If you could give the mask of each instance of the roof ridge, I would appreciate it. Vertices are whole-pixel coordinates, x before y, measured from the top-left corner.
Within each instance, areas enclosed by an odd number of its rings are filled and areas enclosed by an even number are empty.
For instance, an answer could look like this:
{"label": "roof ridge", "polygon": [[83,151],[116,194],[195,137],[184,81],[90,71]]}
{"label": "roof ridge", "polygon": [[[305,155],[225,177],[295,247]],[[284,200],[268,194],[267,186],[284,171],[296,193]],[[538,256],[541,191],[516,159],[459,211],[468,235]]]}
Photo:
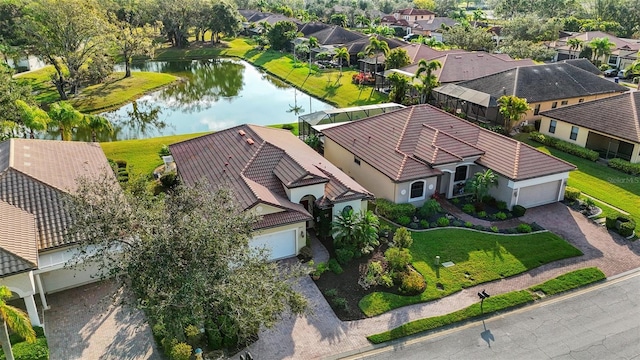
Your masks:
{"label": "roof ridge", "polygon": [[15,139],[11,138],[10,140],[9,138],[9,163],[8,168],[14,168],[14,153],[15,153],[14,149]]}
{"label": "roof ridge", "polygon": [[404,156],[399,168],[396,177],[397,181],[400,177],[404,169],[404,167],[406,163],[408,155],[400,150],[400,143],[401,145],[403,138],[404,140],[404,135],[408,127],[409,123],[414,111],[415,107],[411,107],[408,115],[405,121],[405,123],[396,145],[395,150],[399,153]]}
{"label": "roof ridge", "polygon": [[629,95],[630,96],[632,105],[631,108],[633,115],[634,121],[634,125],[636,129],[636,132],[637,136],[640,135],[640,127],[638,114],[636,102],[634,94],[638,93],[636,92],[630,92]]}
{"label": "roof ridge", "polygon": [[259,153],[260,153],[267,143],[266,141],[263,141],[258,148],[247,162],[244,167],[240,170],[240,175],[244,175],[245,171],[253,164]]}
{"label": "roof ridge", "polygon": [[[36,267],[39,266],[35,263],[34,263],[27,259],[5,248],[0,246],[0,250],[1,250],[26,262]],[[37,247],[37,244],[36,245]]]}
{"label": "roof ridge", "polygon": [[519,162],[520,156],[521,142],[517,142],[516,144],[516,148],[514,162],[514,167],[513,176],[514,180],[518,176]]}
{"label": "roof ridge", "polygon": [[446,135],[448,135],[444,132],[440,130],[429,125],[423,123],[422,125],[425,127],[432,129],[436,132],[434,132],[433,140],[431,144],[435,149],[432,156],[430,163],[431,164],[435,164],[436,158],[437,160],[437,155],[438,151],[441,151],[451,155],[457,158],[462,160],[463,158],[450,151],[447,150],[436,145],[437,140],[438,136],[441,132]]}
{"label": "roof ridge", "polygon": [[[305,171],[305,175],[304,175],[295,181],[299,181],[305,177],[311,175],[315,177],[317,177],[317,175],[313,174],[304,166],[293,157],[289,155],[289,154],[286,150],[281,148],[274,144],[270,143],[270,142],[265,140],[265,143],[267,143],[282,151],[287,157],[302,169]],[[311,165],[315,167],[315,164]]]}
{"label": "roof ridge", "polygon": [[[466,141],[443,130],[438,130],[441,132],[445,135],[450,137],[458,141],[474,148],[483,152],[484,153],[485,151],[481,149],[477,146]],[[427,124],[423,124],[423,125],[431,127],[431,126]],[[461,122],[463,121],[467,121],[465,120],[461,120]]]}

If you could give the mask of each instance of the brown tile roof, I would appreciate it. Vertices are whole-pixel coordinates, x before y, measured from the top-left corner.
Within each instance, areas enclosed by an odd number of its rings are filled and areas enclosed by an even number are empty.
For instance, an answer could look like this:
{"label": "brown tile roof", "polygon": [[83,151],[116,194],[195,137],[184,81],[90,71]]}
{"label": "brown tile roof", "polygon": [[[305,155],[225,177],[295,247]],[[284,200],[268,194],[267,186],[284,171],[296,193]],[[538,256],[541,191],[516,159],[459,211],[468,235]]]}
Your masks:
{"label": "brown tile roof", "polygon": [[326,183],[332,186],[325,186],[325,196],[331,202],[338,201],[326,190],[333,188],[338,183],[347,188],[360,198],[369,198],[373,195],[294,136],[289,131],[251,125],[241,125],[236,127],[175,144],[170,146],[180,176],[186,184],[191,185],[203,179],[213,184],[227,184],[233,188],[242,208],[246,210],[258,203],[266,203],[283,209],[285,214],[270,216],[258,223],[258,227],[271,226],[280,219],[286,223],[292,219],[310,219],[310,214],[299,204],[293,203],[287,198],[285,187],[292,188],[314,184]]}
{"label": "brown tile roof", "polygon": [[[422,59],[428,60],[427,61],[442,57],[448,54],[466,53],[467,51],[458,49],[444,50],[437,50],[423,44],[411,43],[400,47],[405,50],[410,58],[411,64],[417,67],[417,63]],[[383,54],[379,54],[377,58],[378,63],[383,63],[386,58]],[[366,58],[361,60],[372,64],[376,61],[373,59]]]}
{"label": "brown tile roof", "polygon": [[435,15],[435,13],[429,10],[425,9],[405,8],[407,9],[401,9],[397,11],[394,12],[403,15]]}
{"label": "brown tile roof", "polygon": [[568,40],[574,38],[582,40],[584,43],[588,43],[597,38],[606,38],[610,40],[616,46],[611,49],[620,49],[622,48],[634,51],[640,50],[640,44],[622,39],[610,34],[604,32],[598,31],[590,31],[576,34],[561,38],[554,42],[552,42],[550,46],[553,48],[560,49],[569,50],[570,46],[566,44]]}
{"label": "brown tile roof", "polygon": [[38,262],[37,249],[37,235],[36,222],[33,215],[7,203],[0,201],[0,237],[0,277],[1,277],[36,268]]}
{"label": "brown tile roof", "polygon": [[603,133],[608,134],[636,143],[640,143],[640,92],[636,91],[602,99],[576,104],[542,112],[541,115],[580,126]]}
{"label": "brown tile roof", "polygon": [[539,151],[515,140],[487,130],[429,105],[421,105],[406,108],[323,130],[323,134],[386,175],[395,182],[407,181],[436,175],[441,172],[432,166],[457,162],[464,158],[481,157],[475,162],[513,180],[521,180],[574,170],[573,165]]}
{"label": "brown tile roof", "polygon": [[330,27],[311,34],[308,36],[311,37],[312,36],[316,38],[319,44],[324,45],[341,45],[366,37],[365,35],[361,33],[348,30],[336,25]]}
{"label": "brown tile roof", "polygon": [[[66,228],[71,220],[64,203],[63,197],[65,193],[75,191],[77,187],[75,180],[82,176],[97,176],[106,171],[111,174],[107,160],[99,145],[92,143],[54,141],[49,140],[11,139],[0,143],[0,202],[22,210],[35,217],[37,245],[37,250],[45,250],[69,245],[74,242],[64,236]],[[8,217],[7,207],[1,207],[0,218]]]}

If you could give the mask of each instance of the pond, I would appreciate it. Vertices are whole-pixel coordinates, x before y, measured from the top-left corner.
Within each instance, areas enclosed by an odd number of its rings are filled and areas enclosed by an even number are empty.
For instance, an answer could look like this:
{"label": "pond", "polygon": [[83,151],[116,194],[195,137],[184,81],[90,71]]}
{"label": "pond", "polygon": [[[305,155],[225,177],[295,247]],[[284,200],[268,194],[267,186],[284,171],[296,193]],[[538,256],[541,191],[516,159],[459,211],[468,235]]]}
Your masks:
{"label": "pond", "polygon": [[[166,62],[150,61],[132,66],[132,71],[144,71],[169,73],[182,77],[183,81],[147,95],[114,111],[102,114],[111,120],[115,128],[114,135],[99,136],[99,141],[108,141],[221,130],[245,123],[264,125],[291,123],[297,122],[298,115],[331,108],[333,107],[296,89],[244,61],[228,59],[211,59],[194,61]],[[79,140],[90,141],[90,134],[77,133]],[[123,71],[123,66],[116,66],[116,71]]]}

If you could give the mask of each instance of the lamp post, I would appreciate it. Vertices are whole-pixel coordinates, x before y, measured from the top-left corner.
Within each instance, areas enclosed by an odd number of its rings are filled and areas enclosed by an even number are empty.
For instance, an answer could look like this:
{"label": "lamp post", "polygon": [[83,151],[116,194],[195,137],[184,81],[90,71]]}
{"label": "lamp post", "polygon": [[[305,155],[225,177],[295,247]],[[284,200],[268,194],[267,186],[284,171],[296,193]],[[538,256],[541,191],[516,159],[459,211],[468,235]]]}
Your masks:
{"label": "lamp post", "polygon": [[481,312],[483,315],[483,303],[484,299],[491,297],[489,296],[491,295],[487,294],[485,290],[482,290],[482,292],[478,292],[477,294],[481,300]]}

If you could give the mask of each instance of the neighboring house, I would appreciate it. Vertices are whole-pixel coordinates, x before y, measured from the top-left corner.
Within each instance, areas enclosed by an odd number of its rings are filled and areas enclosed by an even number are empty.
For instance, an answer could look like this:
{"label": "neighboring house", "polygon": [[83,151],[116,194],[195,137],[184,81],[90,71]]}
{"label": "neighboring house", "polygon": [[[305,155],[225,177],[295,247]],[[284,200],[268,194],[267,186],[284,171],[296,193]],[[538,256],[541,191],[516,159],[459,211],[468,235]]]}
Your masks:
{"label": "neighboring house", "polygon": [[[412,43],[401,46],[400,48],[406,51],[410,60],[410,64],[417,64],[422,59],[429,60],[444,56],[445,54],[466,52],[466,51],[457,49],[449,50],[437,50],[423,44]],[[360,66],[361,70],[372,69],[376,63],[379,64],[385,64],[386,56],[381,53],[374,57],[366,57],[359,60],[361,65]]]}
{"label": "neighboring house", "polygon": [[443,25],[446,27],[452,27],[458,24],[456,20],[446,17],[436,17],[428,20],[420,20],[416,21],[412,26],[411,33],[415,33],[424,37],[433,37],[437,40],[443,42],[443,37],[442,33]]}
{"label": "neighboring house", "polygon": [[406,45],[406,42],[395,38],[391,38],[385,37],[377,34],[373,34],[350,42],[343,45],[347,48],[350,55],[350,64],[360,63],[362,67],[361,59],[359,59],[358,55],[364,52],[366,48],[370,43],[371,38],[375,38],[378,40],[386,42],[388,45],[390,50]]}
{"label": "neighboring house", "polygon": [[636,40],[619,38],[613,35],[599,31],[590,31],[559,38],[558,40],[550,43],[549,47],[555,50],[556,54],[553,61],[559,61],[569,59],[578,58],[582,49],[572,49],[568,42],[571,39],[578,39],[582,41],[582,48],[587,47],[592,40],[596,38],[608,38],[610,42],[614,43],[616,46],[611,48],[611,54],[600,60],[612,67],[622,69],[628,67],[633,61],[637,60],[637,54],[640,49],[640,43]]}
{"label": "neighboring house", "polygon": [[113,173],[99,144],[91,143],[25,139],[11,139],[0,143],[0,285],[5,285],[14,293],[24,300],[27,311],[33,325],[41,325],[34,299],[34,294],[39,294],[42,306],[48,308],[45,294],[79,286],[97,280],[93,278],[95,268],[89,266],[82,270],[65,269],[64,265],[71,259],[76,248],[73,240],[64,235],[72,220],[66,209],[63,197],[77,190],[76,179],[83,176],[92,177]]}
{"label": "neighboring house", "polygon": [[245,19],[242,24],[243,26],[243,31],[248,34],[261,34],[264,26],[260,24],[265,22],[272,26],[281,21],[290,21],[294,23],[300,27],[301,23],[298,19],[294,18],[287,17],[281,14],[275,14],[266,12],[262,12],[254,10],[241,9],[239,12]]}
{"label": "neighboring house", "polygon": [[259,215],[260,219],[254,226],[255,234],[251,242],[251,246],[264,246],[271,250],[271,260],[296,256],[301,248],[307,244],[307,229],[314,226],[315,221],[330,221],[347,207],[359,212],[367,209],[367,201],[373,198],[372,194],[288,131],[252,125],[241,125],[232,128],[178,143],[169,146],[180,178],[188,186],[203,180],[215,185],[231,187],[242,209]]}
{"label": "neighboring house", "polygon": [[566,63],[571,65],[582,69],[591,73],[595,75],[603,75],[603,72],[598,69],[592,62],[585,58],[580,58],[576,59],[562,60],[562,63]]}
{"label": "neighboring house", "polygon": [[490,189],[490,194],[498,200],[505,201],[509,208],[517,204],[528,208],[562,200],[569,172],[575,169],[573,165],[539,151],[523,143],[488,130],[452,115],[430,105],[418,105],[322,130],[325,137],[324,154],[327,159],[374,193],[377,198],[384,198],[397,203],[410,203],[419,206],[436,193],[449,198],[464,194],[464,184],[478,172],[490,169],[498,175],[498,187]]}
{"label": "neighboring house", "polygon": [[7,59],[7,65],[12,68],[18,71],[28,71],[37,70],[42,68],[46,66],[46,63],[37,57],[32,55],[28,55],[28,56],[17,59],[10,59],[12,58]]}
{"label": "neighboring house", "polygon": [[640,92],[635,91],[590,102],[556,109],[543,112],[540,127],[540,132],[545,135],[559,138],[599,152],[601,157],[606,158],[618,157],[636,163],[640,162]]}
{"label": "neighboring house", "polygon": [[304,35],[302,36],[308,37],[313,34],[331,27],[333,25],[329,25],[321,22],[307,22],[309,23],[300,24],[298,28],[298,31]]}
{"label": "neighboring house", "polygon": [[395,11],[392,15],[388,15],[381,18],[381,26],[400,27],[408,34],[410,34],[412,29],[417,21],[424,21],[433,20],[436,16],[436,14],[426,9],[420,9],[408,8]]}
{"label": "neighboring house", "polygon": [[595,100],[616,95],[629,90],[623,86],[598,76],[568,63],[555,63],[531,66],[524,66],[456,84],[446,84],[433,90],[436,102],[440,107],[447,108],[452,111],[465,113],[468,119],[499,124],[503,124],[503,119],[499,111],[498,99],[504,95],[513,95],[527,100],[531,109],[523,117],[523,122],[540,119],[540,112],[563,106]]}

